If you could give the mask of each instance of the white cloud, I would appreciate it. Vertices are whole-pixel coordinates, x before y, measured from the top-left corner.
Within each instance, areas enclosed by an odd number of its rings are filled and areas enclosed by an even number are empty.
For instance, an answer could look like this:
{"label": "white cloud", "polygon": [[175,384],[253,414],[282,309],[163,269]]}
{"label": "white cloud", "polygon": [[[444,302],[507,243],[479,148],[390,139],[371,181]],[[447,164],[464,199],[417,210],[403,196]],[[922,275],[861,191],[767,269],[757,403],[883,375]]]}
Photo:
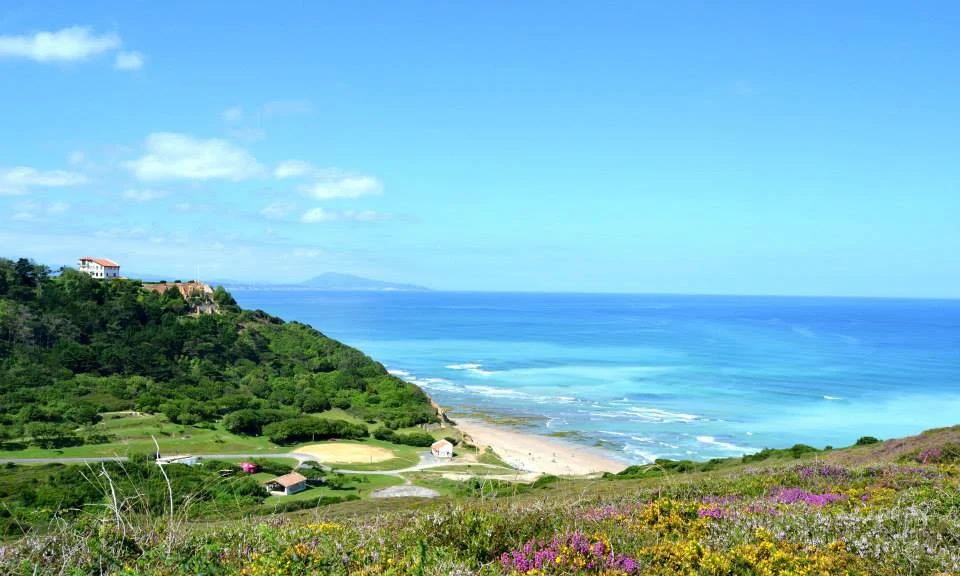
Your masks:
{"label": "white cloud", "polygon": [[68,163],[72,166],[79,166],[83,164],[86,160],[85,154],[81,151],[77,150],[70,153],[67,159]]}
{"label": "white cloud", "polygon": [[295,205],[287,203],[274,203],[265,207],[260,211],[261,215],[269,218],[278,219],[284,218],[289,214],[296,209]]}
{"label": "white cloud", "polygon": [[265,103],[262,111],[266,117],[285,116],[292,116],[309,114],[313,108],[308,101],[302,100],[277,100]]}
{"label": "white cloud", "polygon": [[0,168],[0,195],[19,195],[28,193],[33,187],[48,187],[53,188],[74,186],[84,184],[87,180],[86,176],[78,173],[59,170],[43,171],[28,167],[21,166],[5,169]]}
{"label": "white cloud", "polygon": [[142,69],[145,61],[145,57],[141,52],[135,51],[126,52],[122,51],[117,53],[115,59],[114,68],[118,70],[131,71]]}
{"label": "white cloud", "polygon": [[183,202],[177,203],[174,207],[175,211],[182,213],[200,212],[209,210],[211,205],[205,204],[198,204],[192,203]]}
{"label": "white cloud", "polygon": [[136,178],[146,181],[181,179],[198,180],[223,179],[235,181],[243,180],[258,176],[263,172],[263,168],[250,153],[226,140],[218,139],[199,139],[186,134],[170,133],[151,133],[147,138],[145,146],[147,153],[139,159],[125,163],[126,168],[130,170]]}
{"label": "white cloud", "polygon": [[221,117],[228,122],[235,122],[240,120],[243,116],[243,111],[242,107],[238,106],[234,106],[229,108],[228,108],[221,113]]}
{"label": "white cloud", "polygon": [[55,202],[48,205],[46,210],[48,214],[54,215],[55,214],[61,214],[65,213],[69,209],[69,205],[63,202]]}
{"label": "white cloud", "polygon": [[314,208],[302,214],[301,221],[305,223],[314,223],[334,221],[338,219],[336,213],[334,212],[327,211],[321,208]]}
{"label": "white cloud", "polygon": [[296,160],[290,160],[279,163],[274,170],[274,177],[278,179],[303,178],[310,178],[311,183],[298,186],[298,190],[320,200],[325,200],[339,198],[355,198],[380,194],[383,190],[382,182],[373,176],[349,173],[335,168],[319,169],[307,162]]}
{"label": "white cloud", "polygon": [[314,208],[304,213],[301,217],[301,221],[305,223],[317,223],[339,221],[368,222],[381,222],[393,219],[393,214],[370,211],[355,211],[351,210],[343,211],[332,211],[321,208]]}
{"label": "white cloud", "polygon": [[10,219],[21,221],[36,221],[41,215],[54,216],[64,214],[69,210],[69,204],[62,202],[45,203],[26,201],[24,202],[18,202],[13,205],[14,212]]}
{"label": "white cloud", "polygon": [[325,170],[318,173],[314,182],[300,187],[300,190],[319,200],[324,200],[340,198],[356,198],[383,193],[383,184],[376,178],[371,176],[347,173],[334,169],[332,170]]}
{"label": "white cloud", "polygon": [[113,33],[97,35],[88,27],[75,26],[52,32],[39,32],[31,36],[26,35],[14,36],[0,36],[0,57],[15,57],[31,59],[38,62],[73,61],[85,60],[103,53],[118,49],[122,43],[120,37]]}
{"label": "white cloud", "polygon": [[123,197],[128,200],[142,203],[152,201],[165,196],[164,192],[147,189],[129,189],[123,192]]}
{"label": "white cloud", "polygon": [[298,178],[314,173],[316,170],[312,165],[307,162],[296,160],[282,162],[274,169],[274,175],[277,179]]}

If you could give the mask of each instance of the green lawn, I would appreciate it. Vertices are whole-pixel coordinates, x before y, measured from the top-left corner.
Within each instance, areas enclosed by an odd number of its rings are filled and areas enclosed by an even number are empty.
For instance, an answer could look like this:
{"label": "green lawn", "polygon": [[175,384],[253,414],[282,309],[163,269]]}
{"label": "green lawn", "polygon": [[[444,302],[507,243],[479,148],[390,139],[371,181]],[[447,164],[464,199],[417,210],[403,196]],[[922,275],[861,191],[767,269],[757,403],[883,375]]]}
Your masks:
{"label": "green lawn", "polygon": [[[286,502],[315,499],[324,496],[340,496],[355,495],[361,498],[367,498],[371,492],[383,488],[403,484],[403,479],[397,476],[381,475],[344,475],[344,477],[354,481],[347,484],[347,489],[335,490],[325,486],[310,487],[306,490],[289,496],[279,496],[271,495],[264,502],[264,506],[274,505]],[[259,475],[254,476],[259,479]]]}
{"label": "green lawn", "polygon": [[109,443],[50,449],[31,447],[19,450],[2,450],[0,455],[10,458],[105,457],[117,455],[124,456],[137,453],[151,453],[155,451],[153,436],[160,445],[162,454],[186,453],[248,453],[252,454],[286,452],[287,449],[273,445],[266,437],[250,437],[240,436],[227,432],[218,425],[208,428],[172,424],[161,415],[144,415],[108,418],[92,427],[91,431],[108,434],[117,438]]}
{"label": "green lawn", "polygon": [[[153,453],[155,449],[153,437],[158,441],[162,454],[235,454],[255,456],[259,454],[280,454],[296,451],[299,446],[324,442],[308,442],[292,446],[279,446],[270,442],[266,437],[252,437],[236,435],[226,431],[218,424],[209,428],[171,424],[163,415],[147,415],[133,416],[122,414],[111,414],[90,430],[116,437],[115,441],[106,444],[86,445],[53,449],[30,447],[18,450],[0,450],[0,458],[71,458],[125,456],[141,453]],[[395,458],[383,462],[362,464],[337,464],[338,468],[358,470],[398,470],[414,465],[419,461],[418,453],[424,449],[390,443],[370,438],[356,442],[386,448],[394,452]],[[341,411],[329,411],[323,414],[332,417],[340,417],[346,414]]]}

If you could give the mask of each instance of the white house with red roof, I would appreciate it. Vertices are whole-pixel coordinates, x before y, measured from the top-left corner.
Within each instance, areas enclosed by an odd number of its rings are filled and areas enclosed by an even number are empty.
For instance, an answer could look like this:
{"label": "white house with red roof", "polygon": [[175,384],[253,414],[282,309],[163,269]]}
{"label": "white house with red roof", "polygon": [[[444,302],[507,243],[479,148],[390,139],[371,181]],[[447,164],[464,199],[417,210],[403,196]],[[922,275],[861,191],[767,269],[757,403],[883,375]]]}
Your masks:
{"label": "white house with red roof", "polygon": [[119,264],[111,260],[103,258],[87,257],[81,257],[79,260],[79,271],[86,273],[95,278],[105,279],[120,278],[120,268]]}

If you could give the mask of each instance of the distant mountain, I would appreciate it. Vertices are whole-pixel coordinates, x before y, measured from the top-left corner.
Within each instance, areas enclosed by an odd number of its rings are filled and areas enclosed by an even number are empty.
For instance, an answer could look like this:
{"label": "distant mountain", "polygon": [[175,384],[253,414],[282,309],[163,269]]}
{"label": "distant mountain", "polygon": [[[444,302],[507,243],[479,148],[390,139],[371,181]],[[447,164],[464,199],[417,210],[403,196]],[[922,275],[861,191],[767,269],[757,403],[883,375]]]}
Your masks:
{"label": "distant mountain", "polygon": [[349,274],[345,274],[328,272],[305,281],[301,285],[316,289],[326,290],[363,291],[425,291],[429,289],[418,285],[395,283],[365,278]]}

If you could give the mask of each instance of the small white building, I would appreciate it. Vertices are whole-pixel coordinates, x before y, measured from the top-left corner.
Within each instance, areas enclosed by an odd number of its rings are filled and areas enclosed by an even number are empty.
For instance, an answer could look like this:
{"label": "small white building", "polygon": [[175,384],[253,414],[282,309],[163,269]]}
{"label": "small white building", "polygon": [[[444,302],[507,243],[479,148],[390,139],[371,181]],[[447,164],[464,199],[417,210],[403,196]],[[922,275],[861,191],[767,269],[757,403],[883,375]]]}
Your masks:
{"label": "small white building", "polygon": [[86,273],[95,278],[105,279],[120,278],[120,268],[119,264],[108,259],[89,257],[81,257],[79,260],[79,271]]}
{"label": "small white building", "polygon": [[302,491],[306,489],[307,478],[301,474],[294,472],[289,473],[264,482],[264,485],[271,494],[280,495],[291,495]]}
{"label": "small white building", "polygon": [[453,444],[444,438],[435,442],[431,446],[431,452],[435,457],[442,458],[453,458]]}
{"label": "small white building", "polygon": [[191,466],[198,464],[198,459],[196,456],[188,455],[172,455],[174,456],[159,457],[155,460],[156,464],[162,466],[172,464],[178,464]]}

